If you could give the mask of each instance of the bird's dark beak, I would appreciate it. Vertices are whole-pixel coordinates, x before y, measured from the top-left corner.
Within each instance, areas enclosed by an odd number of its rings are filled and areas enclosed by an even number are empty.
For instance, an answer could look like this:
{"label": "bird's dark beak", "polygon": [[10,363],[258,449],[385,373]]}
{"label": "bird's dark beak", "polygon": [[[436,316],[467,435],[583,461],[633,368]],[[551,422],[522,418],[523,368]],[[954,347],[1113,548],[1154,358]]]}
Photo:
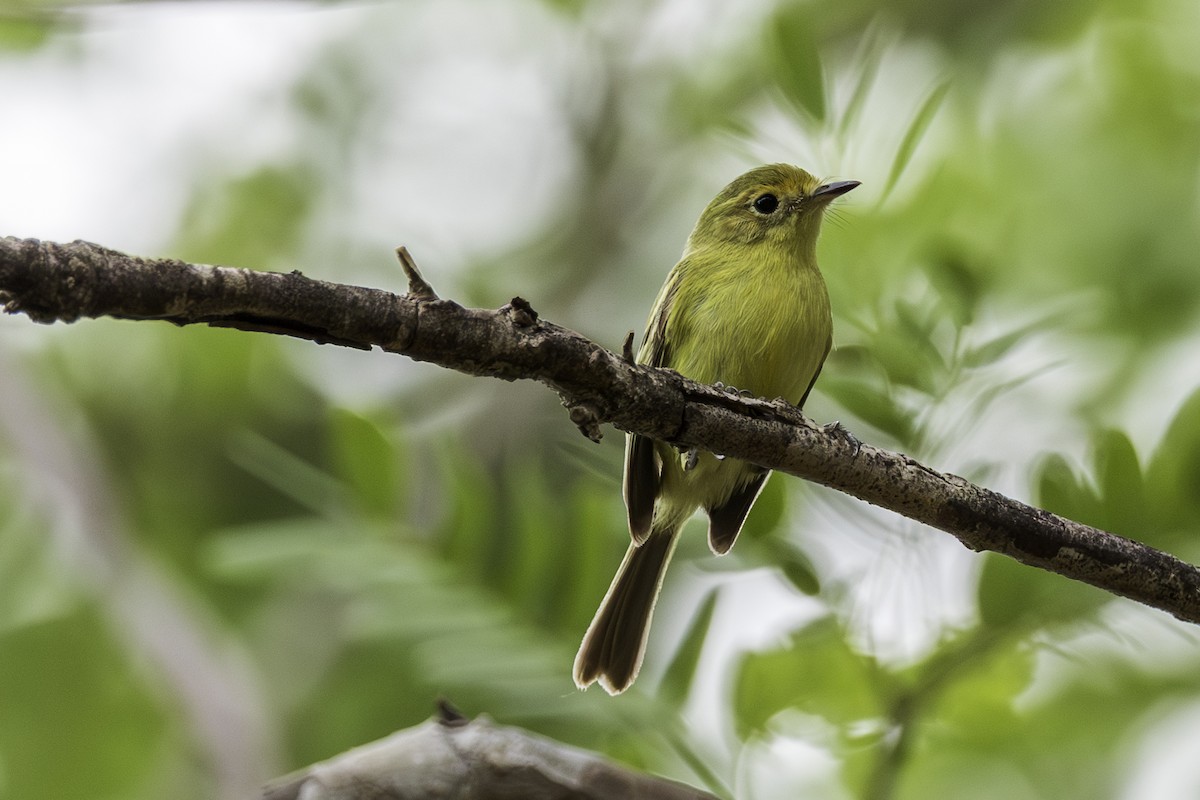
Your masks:
{"label": "bird's dark beak", "polygon": [[833,182],[819,186],[811,195],[812,199],[829,201],[850,191],[860,185],[859,181],[850,180],[844,181]]}

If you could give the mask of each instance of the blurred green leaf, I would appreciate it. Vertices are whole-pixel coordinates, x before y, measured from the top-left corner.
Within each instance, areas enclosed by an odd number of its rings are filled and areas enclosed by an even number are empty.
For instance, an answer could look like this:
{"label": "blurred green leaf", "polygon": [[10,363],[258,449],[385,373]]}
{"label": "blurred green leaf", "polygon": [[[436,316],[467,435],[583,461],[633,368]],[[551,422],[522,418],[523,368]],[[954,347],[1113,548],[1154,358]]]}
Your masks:
{"label": "blurred green leaf", "polygon": [[1101,502],[1106,512],[1099,522],[1106,530],[1126,536],[1149,535],[1153,532],[1143,530],[1149,517],[1140,465],[1133,444],[1127,435],[1119,431],[1110,429],[1102,432],[1095,446],[1096,473]]}
{"label": "blurred green leaf", "polygon": [[1045,327],[1045,322],[1038,321],[1001,334],[981,344],[970,348],[963,356],[963,365],[970,367],[982,367],[993,363],[1004,357],[1016,346],[1027,340],[1030,335]]}
{"label": "blurred green leaf", "polygon": [[69,30],[75,27],[69,15],[57,14],[39,9],[30,8],[0,10],[0,51],[14,52],[18,53],[37,50],[45,45],[55,35],[65,28]]}
{"label": "blurred green leaf", "polygon": [[542,0],[547,6],[558,11],[569,15],[575,17],[582,15],[589,5],[588,0]]}
{"label": "blurred green leaf", "polygon": [[977,591],[979,612],[983,623],[992,629],[1044,627],[1080,620],[1092,614],[1103,605],[1113,599],[1111,595],[1094,587],[1033,567],[1022,564],[1008,557],[993,553],[986,553]]}
{"label": "blurred green leaf", "polygon": [[556,602],[558,627],[571,631],[576,640],[581,639],[584,631],[604,595],[630,541],[623,506],[619,499],[619,489],[605,485],[598,487],[582,484],[570,493],[568,534],[553,537],[553,552],[557,555],[556,567],[544,578]]}
{"label": "blurred green leaf", "polygon": [[499,506],[499,494],[491,476],[477,462],[476,458],[454,440],[445,442],[439,456],[439,465],[446,497],[446,515],[440,527],[440,539],[446,559],[468,566],[480,576],[494,575],[489,567],[494,547],[503,542],[497,531],[499,521],[496,511]]}
{"label": "blurred green leaf", "polygon": [[950,79],[944,79],[935,85],[928,93],[915,114],[899,146],[881,196],[886,199],[891,193],[906,169],[911,159],[945,99],[951,86]]}
{"label": "blurred green leaf", "polygon": [[739,535],[739,540],[746,539],[763,540],[774,537],[778,532],[778,528],[785,515],[787,503],[787,493],[786,480],[776,475],[768,478],[746,520],[742,531]]}
{"label": "blurred green leaf", "polygon": [[253,431],[244,431],[231,438],[229,449],[230,459],[242,469],[316,514],[334,514],[347,506],[344,489],[330,475],[311,463]]}
{"label": "blurred green leaf", "polygon": [[230,180],[224,185],[216,185],[200,195],[186,213],[181,231],[179,248],[184,258],[208,263],[229,264],[264,270],[282,268],[303,241],[302,228],[310,212],[315,189],[312,176],[303,167],[263,166],[248,175]]}
{"label": "blurred green leaf", "polygon": [[504,584],[507,593],[527,608],[534,619],[545,620],[553,616],[560,601],[552,581],[546,579],[563,566],[555,544],[565,528],[569,510],[563,507],[571,498],[560,496],[548,485],[546,463],[538,457],[511,458],[506,469],[506,496],[513,499],[511,534],[497,569],[506,576]]}
{"label": "blurred green leaf", "polygon": [[[1038,502],[1043,508],[1070,519],[1118,533],[1142,527],[1146,516],[1142,477],[1132,443],[1123,433],[1109,430],[1100,435],[1095,446],[1098,491],[1079,477],[1061,456],[1051,455],[1040,467],[1038,479]],[[978,592],[980,613],[985,623],[999,627],[1015,625],[1050,625],[1087,616],[1112,598],[1106,593],[1087,585],[1023,565],[1004,557],[988,554],[981,574]]]}
{"label": "blurred green leaf", "polygon": [[[309,754],[321,747],[343,748],[370,738],[363,725],[382,728],[377,735],[427,717],[437,696],[449,695],[466,707],[486,705],[490,713],[510,719],[567,719],[598,700],[571,690],[570,665],[575,636],[562,640],[532,625],[519,611],[519,604],[481,582],[472,563],[460,564],[411,539],[391,539],[358,525],[336,534],[325,523],[293,521],[227,531],[207,547],[204,562],[210,574],[223,580],[270,585],[280,611],[306,605],[304,598],[319,592],[336,598],[340,613],[324,616],[307,614],[305,624],[279,631],[281,638],[271,642],[268,659],[294,660],[314,651],[329,650],[336,659],[315,676],[322,684],[305,694],[305,706],[296,709],[297,719],[320,719],[325,705],[347,716],[331,730],[305,729],[296,744]],[[297,667],[278,676],[274,690],[285,693],[303,670]]]}
{"label": "blurred green leaf", "polygon": [[1079,478],[1063,457],[1056,454],[1048,457],[1038,471],[1037,484],[1037,501],[1042,508],[1065,517],[1088,524],[1096,517],[1099,501],[1094,490]]}
{"label": "blurred green leaf", "polygon": [[852,61],[857,71],[852,93],[839,122],[838,135],[840,139],[844,139],[857,123],[861,117],[871,90],[874,86],[878,76],[885,49],[884,38],[885,27],[879,17],[871,22],[862,35],[856,54]]}
{"label": "blurred green leaf", "polygon": [[347,488],[359,507],[367,516],[379,519],[396,519],[399,515],[399,491],[401,482],[395,436],[389,438],[371,421],[365,417],[346,409],[333,409],[330,420],[330,438],[334,468],[338,477]]}
{"label": "blurred green leaf", "polygon": [[658,699],[672,705],[681,705],[686,699],[691,688],[712,620],[719,591],[714,589],[707,593],[698,608],[665,673],[657,693]]}
{"label": "blurred green leaf", "polygon": [[970,740],[974,746],[983,749],[1010,739],[1023,725],[1014,707],[1016,699],[1029,688],[1034,675],[1035,654],[1018,640],[1011,640],[1007,646],[991,649],[984,658],[972,658],[951,673],[953,679],[943,683],[936,697],[936,706],[939,718],[947,728],[946,733],[953,738]]}
{"label": "blurred green leaf", "polygon": [[899,325],[898,335],[888,341],[889,347],[881,357],[891,381],[900,385],[909,386],[930,396],[939,393],[934,381],[935,371],[941,371],[947,363],[934,341],[936,325],[938,321],[928,308],[911,303],[902,298],[895,301],[895,320]]}
{"label": "blurred green leaf", "polygon": [[[1130,738],[1130,731],[1157,724],[1177,713],[1179,692],[1197,683],[1195,664],[1170,664],[1149,672],[1118,650],[1054,643],[1040,648],[1021,638],[1003,644],[948,686],[933,708],[940,724],[923,728],[922,747],[930,757],[914,759],[906,768],[905,784],[914,797],[951,795],[984,779],[1002,778],[1016,788],[1015,796],[1035,798],[1058,797],[1080,800],[1107,796],[1128,772],[1124,758],[1113,757]],[[1056,675],[1056,681],[1042,681],[1041,675]],[[922,789],[935,791],[933,795],[920,794]]]}
{"label": "blurred green leaf", "polygon": [[770,56],[770,68],[776,83],[793,106],[819,122],[826,118],[826,91],[819,44],[815,35],[816,30],[811,18],[812,8],[806,4],[791,1],[778,11],[772,20],[768,34],[768,52]]}
{"label": "blurred green leaf", "polygon": [[833,618],[823,618],[794,633],[785,647],[744,656],[736,671],[734,694],[735,724],[740,737],[747,738],[764,733],[771,719],[781,712],[790,709],[819,716],[836,725],[842,726],[879,716],[882,712],[875,679],[876,667],[872,660],[858,653],[847,644],[845,633]]}
{"label": "blurred green leaf", "polygon": [[819,595],[821,588],[820,579],[815,566],[804,552],[782,540],[775,550],[778,566],[791,585],[802,593],[811,596]]}
{"label": "blurred green leaf", "polygon": [[[1039,472],[1039,503],[1048,510],[1074,520],[1122,535],[1135,537],[1158,546],[1170,546],[1170,536],[1164,538],[1166,526],[1156,518],[1160,507],[1151,496],[1154,476],[1143,477],[1137,454],[1129,437],[1122,432],[1110,429],[1097,433],[1094,442],[1094,486],[1074,472],[1060,456],[1052,456],[1043,463]],[[1181,501],[1174,501],[1169,507],[1178,508]]]}
{"label": "blurred green leaf", "polygon": [[5,796],[33,800],[76,797],[110,797],[147,798],[153,795],[154,772],[165,767],[163,743],[185,733],[172,727],[164,709],[158,708],[152,690],[133,668],[119,642],[109,636],[109,623],[90,609],[80,607],[71,614],[5,632],[0,639],[0,752],[3,756],[0,788]]}
{"label": "blurred green leaf", "polygon": [[8,485],[8,481],[0,480],[0,635],[11,628],[18,628],[46,618],[64,615],[77,601],[77,590],[69,576],[60,569],[46,531],[46,525],[33,514],[21,508],[23,504],[14,493],[16,488]]}
{"label": "blurred green leaf", "polygon": [[897,441],[903,443],[912,441],[915,431],[911,412],[897,404],[890,394],[859,381],[843,380],[823,376],[820,383],[822,391],[855,416]]}
{"label": "blurred green leaf", "polygon": [[893,364],[885,366],[884,361],[890,358],[895,337],[882,337],[879,341],[887,352],[879,353],[875,348],[864,345],[845,345],[837,347],[831,352],[818,384],[819,390],[833,399],[852,414],[901,443],[911,442],[916,430],[912,412],[900,403],[891,385],[890,368]]}
{"label": "blurred green leaf", "polygon": [[[779,521],[772,521],[770,528],[741,533],[737,547],[737,561],[729,567],[738,570],[761,567],[780,571],[792,586],[804,594],[815,596],[820,592],[820,581],[815,568],[805,552],[799,547],[782,531],[777,529]],[[768,515],[783,514],[788,494],[785,481],[780,478],[772,478],[768,482],[749,519],[758,514],[758,506],[770,491]],[[704,565],[706,569],[719,570],[725,566],[721,561],[717,561],[715,566]]]}
{"label": "blurred green leaf", "polygon": [[958,254],[945,253],[928,263],[926,271],[947,307],[953,313],[955,324],[960,328],[969,325],[975,318],[978,308],[984,297],[980,279]]}
{"label": "blurred green leaf", "polygon": [[1186,530],[1189,538],[1200,524],[1200,463],[1200,389],[1187,398],[1171,421],[1147,467],[1144,485],[1148,496],[1147,504],[1153,513],[1158,533],[1157,540],[1163,541],[1167,534]]}

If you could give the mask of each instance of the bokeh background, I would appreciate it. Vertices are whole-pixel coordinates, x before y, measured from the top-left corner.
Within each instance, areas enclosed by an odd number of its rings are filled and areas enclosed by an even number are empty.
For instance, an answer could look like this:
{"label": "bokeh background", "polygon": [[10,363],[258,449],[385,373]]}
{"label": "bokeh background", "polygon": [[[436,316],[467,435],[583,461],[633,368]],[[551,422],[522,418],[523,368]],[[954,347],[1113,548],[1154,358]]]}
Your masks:
{"label": "bokeh background", "polygon": [[[414,2],[161,2],[0,4],[0,234],[64,241],[83,238],[132,253],[284,271],[402,291],[392,248],[405,243],[443,297],[494,308],[521,294],[543,315],[613,347],[642,326],[653,297],[705,202],[745,167],[778,160],[863,183],[827,221],[819,252],[835,306],[835,348],[807,408],[818,421],[842,420],[857,436],[1065,514],[1200,561],[1200,47],[1200,6],[1192,0],[900,0]],[[970,554],[950,537],[794,479],[775,477],[729,558],[710,557],[699,521],[676,555],[639,683],[619,699],[573,689],[570,660],[627,542],[619,490],[622,435],[609,429],[600,447],[583,440],[545,387],[469,378],[400,358],[234,331],[103,320],[47,327],[0,318],[0,798],[228,798],[253,796],[260,781],[427,719],[438,697],[732,798],[1193,798],[1200,794],[1200,643],[1195,626],[998,557]]]}

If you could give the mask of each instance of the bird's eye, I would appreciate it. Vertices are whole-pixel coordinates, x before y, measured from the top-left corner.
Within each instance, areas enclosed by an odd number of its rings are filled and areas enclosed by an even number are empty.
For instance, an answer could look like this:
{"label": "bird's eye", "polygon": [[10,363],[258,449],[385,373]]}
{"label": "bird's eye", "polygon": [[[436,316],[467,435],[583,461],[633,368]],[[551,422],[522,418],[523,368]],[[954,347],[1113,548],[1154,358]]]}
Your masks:
{"label": "bird's eye", "polygon": [[779,203],[778,199],[774,194],[767,193],[760,196],[753,201],[753,208],[758,212],[765,215],[771,214],[777,210]]}

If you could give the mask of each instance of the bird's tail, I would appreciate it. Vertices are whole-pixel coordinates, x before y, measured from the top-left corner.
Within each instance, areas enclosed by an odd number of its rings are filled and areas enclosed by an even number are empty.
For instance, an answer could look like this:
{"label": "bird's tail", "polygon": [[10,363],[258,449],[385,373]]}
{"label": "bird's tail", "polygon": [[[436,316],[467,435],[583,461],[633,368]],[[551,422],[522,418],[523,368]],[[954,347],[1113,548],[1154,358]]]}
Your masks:
{"label": "bird's tail", "polygon": [[585,635],[574,663],[574,681],[581,690],[597,681],[610,694],[620,694],[633,683],[641,666],[652,614],[665,572],[675,547],[680,525],[666,530],[654,530],[643,544],[631,544],[618,571]]}

